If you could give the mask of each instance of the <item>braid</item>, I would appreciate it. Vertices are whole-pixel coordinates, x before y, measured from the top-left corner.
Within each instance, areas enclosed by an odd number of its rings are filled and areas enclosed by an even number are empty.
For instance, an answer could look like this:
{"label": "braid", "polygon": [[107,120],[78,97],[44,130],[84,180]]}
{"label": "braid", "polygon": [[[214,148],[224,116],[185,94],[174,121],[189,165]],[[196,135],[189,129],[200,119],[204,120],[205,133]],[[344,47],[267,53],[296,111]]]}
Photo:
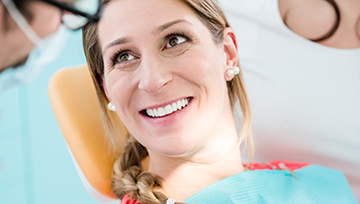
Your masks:
{"label": "braid", "polygon": [[133,136],[129,135],[128,138],[129,138],[122,155],[120,158],[120,165],[121,171],[126,171],[124,170],[128,169],[133,166],[138,166],[142,172],[144,170],[140,162],[148,156],[148,152],[146,148],[137,141]]}
{"label": "braid", "polygon": [[147,149],[143,146],[131,136],[130,136],[126,146],[122,154],[116,161],[113,168],[112,179],[112,189],[114,193],[117,197],[121,199],[127,194],[129,194],[131,200],[136,200],[140,203],[145,204],[165,204],[168,198],[167,197],[162,190],[161,183],[162,179],[160,177],[149,172],[145,172],[141,164],[141,161],[148,156]]}

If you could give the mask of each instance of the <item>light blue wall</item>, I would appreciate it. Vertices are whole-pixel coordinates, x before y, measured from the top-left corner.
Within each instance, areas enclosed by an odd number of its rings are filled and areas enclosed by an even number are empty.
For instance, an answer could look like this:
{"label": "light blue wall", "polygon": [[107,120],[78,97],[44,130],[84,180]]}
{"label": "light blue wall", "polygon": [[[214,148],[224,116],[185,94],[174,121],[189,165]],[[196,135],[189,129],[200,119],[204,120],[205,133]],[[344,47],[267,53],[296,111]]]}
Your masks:
{"label": "light blue wall", "polygon": [[0,204],[93,204],[99,203],[87,193],[78,176],[66,146],[66,144],[51,107],[47,92],[47,88],[49,80],[53,73],[60,68],[67,66],[72,66],[85,63],[85,58],[82,50],[81,37],[81,32],[79,31],[72,34],[61,56],[44,70],[36,79],[33,83],[16,87],[6,91],[0,94]]}

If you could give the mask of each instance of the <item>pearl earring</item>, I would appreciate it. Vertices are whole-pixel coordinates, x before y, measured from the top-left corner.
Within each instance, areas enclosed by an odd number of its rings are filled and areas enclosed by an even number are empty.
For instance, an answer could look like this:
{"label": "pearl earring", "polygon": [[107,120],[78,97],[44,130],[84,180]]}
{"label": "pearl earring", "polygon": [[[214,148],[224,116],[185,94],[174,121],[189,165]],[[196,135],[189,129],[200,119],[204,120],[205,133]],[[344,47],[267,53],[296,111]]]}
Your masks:
{"label": "pearl earring", "polygon": [[114,111],[115,113],[116,109],[115,105],[113,105],[110,101],[108,104],[108,108],[110,111]]}
{"label": "pearl earring", "polygon": [[239,74],[240,70],[240,68],[236,66],[235,66],[232,68],[227,70],[227,74],[230,78],[231,77],[235,75]]}
{"label": "pearl earring", "polygon": [[175,204],[176,202],[176,200],[172,198],[169,198],[166,202],[166,204]]}

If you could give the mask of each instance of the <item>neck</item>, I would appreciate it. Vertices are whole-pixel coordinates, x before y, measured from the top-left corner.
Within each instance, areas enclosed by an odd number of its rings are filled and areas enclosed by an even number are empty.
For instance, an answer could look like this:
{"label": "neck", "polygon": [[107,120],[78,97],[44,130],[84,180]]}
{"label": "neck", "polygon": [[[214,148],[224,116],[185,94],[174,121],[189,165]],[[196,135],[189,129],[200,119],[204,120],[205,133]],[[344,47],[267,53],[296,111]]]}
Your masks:
{"label": "neck", "polygon": [[244,170],[241,160],[241,152],[238,143],[238,138],[235,126],[233,128],[229,128],[224,132],[206,143],[203,147],[202,150],[190,155],[175,157],[169,157],[158,154],[149,150],[150,160],[149,171],[162,177],[163,181],[162,185],[166,195],[175,199],[175,200],[182,201],[211,184],[227,177],[240,173]]}

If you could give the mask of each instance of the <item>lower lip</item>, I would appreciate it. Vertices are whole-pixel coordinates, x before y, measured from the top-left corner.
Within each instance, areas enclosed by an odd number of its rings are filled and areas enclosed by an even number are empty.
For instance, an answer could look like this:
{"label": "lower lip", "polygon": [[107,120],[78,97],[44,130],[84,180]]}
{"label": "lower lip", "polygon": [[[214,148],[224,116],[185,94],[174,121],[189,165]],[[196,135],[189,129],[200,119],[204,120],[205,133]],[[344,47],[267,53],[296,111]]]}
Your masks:
{"label": "lower lip", "polygon": [[174,112],[168,115],[160,117],[154,117],[154,118],[146,116],[147,115],[140,114],[145,120],[153,125],[165,126],[173,124],[177,122],[179,122],[177,121],[187,113],[190,108],[194,99],[193,97],[189,102],[188,105],[180,110]]}

